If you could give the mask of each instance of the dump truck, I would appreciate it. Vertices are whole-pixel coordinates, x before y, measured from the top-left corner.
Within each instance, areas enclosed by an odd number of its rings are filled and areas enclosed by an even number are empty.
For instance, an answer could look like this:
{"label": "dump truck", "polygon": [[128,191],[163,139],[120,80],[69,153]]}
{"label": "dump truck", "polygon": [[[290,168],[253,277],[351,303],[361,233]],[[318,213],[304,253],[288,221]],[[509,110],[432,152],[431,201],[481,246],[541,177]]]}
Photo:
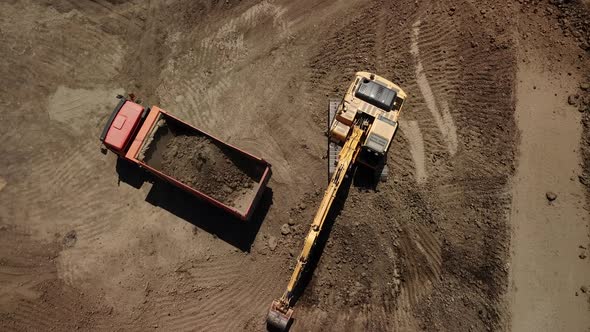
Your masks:
{"label": "dump truck", "polygon": [[225,142],[185,122],[156,106],[148,108],[135,101],[134,95],[129,97],[117,96],[119,101],[109,118],[100,136],[100,140],[105,148],[115,153],[118,157],[137,165],[158,177],[185,191],[222,209],[242,220],[250,219],[271,175],[271,165],[266,161]]}
{"label": "dump truck", "polygon": [[327,188],[304,241],[303,249],[299,255],[287,287],[282,296],[271,304],[266,321],[269,329],[283,331],[287,329],[292,319],[296,291],[302,287],[302,277],[321,232],[331,207],[346,177],[352,173],[356,167],[363,167],[375,174],[375,180],[386,178],[387,169],[386,165],[387,155],[398,128],[398,121],[406,94],[400,87],[384,78],[368,72],[358,72],[341,101],[330,101],[329,106],[328,172],[330,179]]}

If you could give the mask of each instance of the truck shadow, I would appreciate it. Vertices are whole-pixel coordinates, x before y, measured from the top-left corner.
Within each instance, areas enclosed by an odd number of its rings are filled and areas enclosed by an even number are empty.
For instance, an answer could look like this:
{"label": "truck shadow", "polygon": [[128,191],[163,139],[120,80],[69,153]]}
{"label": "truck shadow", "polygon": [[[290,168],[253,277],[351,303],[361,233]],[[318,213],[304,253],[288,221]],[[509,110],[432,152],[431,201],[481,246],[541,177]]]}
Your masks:
{"label": "truck shadow", "polygon": [[273,193],[271,188],[267,187],[263,193],[250,220],[244,221],[166,182],[144,171],[140,168],[119,158],[116,167],[120,182],[124,182],[136,188],[140,188],[145,181],[154,183],[145,200],[152,205],[157,206],[167,211],[197,227],[217,237],[242,251],[249,252],[253,242],[267,213],[273,201]]}
{"label": "truck shadow", "polygon": [[132,163],[121,158],[117,158],[116,165],[116,171],[118,175],[118,183],[124,182],[136,189],[140,189],[145,181],[149,178],[149,174],[135,164]]}

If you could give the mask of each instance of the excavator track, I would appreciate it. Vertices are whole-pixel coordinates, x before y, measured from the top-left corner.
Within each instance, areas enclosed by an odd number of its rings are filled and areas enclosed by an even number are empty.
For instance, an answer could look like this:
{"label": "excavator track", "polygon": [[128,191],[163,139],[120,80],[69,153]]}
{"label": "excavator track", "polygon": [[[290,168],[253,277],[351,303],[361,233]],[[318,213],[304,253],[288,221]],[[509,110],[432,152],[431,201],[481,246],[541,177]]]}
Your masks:
{"label": "excavator track", "polygon": [[[342,147],[337,144],[337,143],[332,141],[329,136],[328,143],[328,180],[330,180],[336,170],[338,163],[338,157]],[[330,128],[336,114],[340,100],[334,99],[330,99],[329,103],[328,129]]]}

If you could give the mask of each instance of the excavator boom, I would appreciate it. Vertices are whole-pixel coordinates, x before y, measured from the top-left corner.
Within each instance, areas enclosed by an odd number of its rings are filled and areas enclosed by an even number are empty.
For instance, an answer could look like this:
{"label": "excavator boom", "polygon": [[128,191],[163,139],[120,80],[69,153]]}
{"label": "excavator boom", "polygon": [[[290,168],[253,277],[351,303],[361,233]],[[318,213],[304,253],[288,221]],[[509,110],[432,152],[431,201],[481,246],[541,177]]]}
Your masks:
{"label": "excavator boom", "polygon": [[323,227],[325,221],[331,206],[337,194],[341,184],[354,161],[358,153],[360,144],[364,131],[357,126],[354,126],[351,134],[339,154],[339,162],[326,190],[317,212],[314,218],[304,243],[303,248],[297,262],[286,290],[280,299],[273,301],[267,317],[267,324],[271,327],[282,331],[286,329],[293,313],[290,307],[293,292],[301,277],[313,248]]}

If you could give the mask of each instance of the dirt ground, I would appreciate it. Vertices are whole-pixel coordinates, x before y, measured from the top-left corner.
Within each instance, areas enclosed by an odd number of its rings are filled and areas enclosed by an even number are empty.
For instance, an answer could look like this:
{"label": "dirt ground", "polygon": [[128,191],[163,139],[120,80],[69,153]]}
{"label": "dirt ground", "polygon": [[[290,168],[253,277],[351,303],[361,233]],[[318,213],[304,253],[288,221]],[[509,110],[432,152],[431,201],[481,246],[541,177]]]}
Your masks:
{"label": "dirt ground", "polygon": [[[579,0],[459,1],[361,0],[240,1],[134,0],[11,0],[0,2],[0,74],[0,155],[0,326],[7,331],[72,330],[261,331],[270,301],[282,294],[327,180],[327,101],[343,94],[356,70],[373,71],[399,84],[409,96],[400,120],[400,131],[388,156],[389,179],[375,190],[361,186],[353,176],[328,221],[328,232],[318,247],[322,252],[296,304],[292,331],[519,331],[590,331],[590,212],[590,3]],[[115,94],[131,92],[192,124],[271,163],[274,173],[253,219],[245,224],[146,175],[139,169],[100,153],[98,135],[116,103]]]}

